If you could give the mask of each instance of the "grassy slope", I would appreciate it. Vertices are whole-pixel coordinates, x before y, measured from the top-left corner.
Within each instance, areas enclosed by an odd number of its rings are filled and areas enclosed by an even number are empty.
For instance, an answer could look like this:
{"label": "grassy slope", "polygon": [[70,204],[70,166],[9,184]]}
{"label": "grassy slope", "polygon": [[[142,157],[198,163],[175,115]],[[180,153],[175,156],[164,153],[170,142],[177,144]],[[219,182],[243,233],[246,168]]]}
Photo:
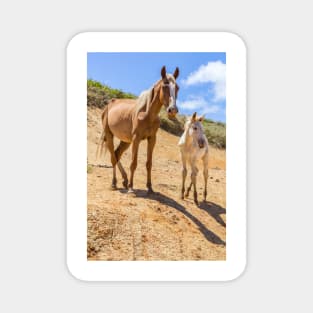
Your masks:
{"label": "grassy slope", "polygon": [[[118,89],[114,89],[100,83],[94,80],[88,79],[87,84],[87,105],[102,108],[108,103],[110,99],[115,98],[130,98],[134,99],[137,97],[133,94],[124,92]],[[226,124],[206,119],[203,123],[204,130],[210,144],[216,147],[221,148],[226,148]],[[162,109],[160,114],[161,122],[161,128],[175,135],[180,136],[183,132],[183,127],[186,120],[186,117],[182,115],[178,115],[176,119],[172,120],[169,120],[165,111]]]}

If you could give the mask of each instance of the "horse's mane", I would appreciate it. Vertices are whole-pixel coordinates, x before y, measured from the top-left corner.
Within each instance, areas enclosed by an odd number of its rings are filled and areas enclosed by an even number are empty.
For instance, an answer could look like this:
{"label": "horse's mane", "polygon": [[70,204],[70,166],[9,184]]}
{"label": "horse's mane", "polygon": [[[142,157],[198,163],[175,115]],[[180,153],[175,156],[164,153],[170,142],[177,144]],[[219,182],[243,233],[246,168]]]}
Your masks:
{"label": "horse's mane", "polygon": [[149,108],[154,96],[154,90],[157,85],[158,85],[159,81],[158,82],[151,87],[151,88],[144,91],[140,94],[137,100],[136,111],[136,116],[138,116],[139,112],[140,112],[145,108],[144,112],[148,112]]}
{"label": "horse's mane", "polygon": [[[137,100],[136,111],[136,116],[138,116],[139,112],[143,110],[145,107],[145,112],[148,112],[149,108],[154,96],[154,91],[155,87],[157,87],[161,81],[161,79],[155,83],[151,88],[144,91],[140,94]],[[167,77],[169,81],[171,81],[175,82],[175,78],[171,74],[167,74]]]}
{"label": "horse's mane", "polygon": [[136,117],[140,111],[146,107],[145,111],[147,111],[149,105],[152,100],[153,87],[149,89],[142,92],[139,96],[137,100],[136,109]]}

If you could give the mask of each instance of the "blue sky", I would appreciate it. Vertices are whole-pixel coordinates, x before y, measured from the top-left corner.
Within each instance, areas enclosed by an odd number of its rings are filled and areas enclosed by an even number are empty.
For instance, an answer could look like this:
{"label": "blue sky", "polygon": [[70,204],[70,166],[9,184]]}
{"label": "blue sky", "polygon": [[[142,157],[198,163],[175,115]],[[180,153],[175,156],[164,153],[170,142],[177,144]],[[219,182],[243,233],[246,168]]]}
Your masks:
{"label": "blue sky", "polygon": [[160,71],[163,65],[165,65],[168,73],[173,73],[177,65],[181,71],[177,81],[180,88],[178,95],[177,103],[180,113],[189,115],[196,111],[200,114],[205,114],[206,118],[224,122],[226,121],[225,111],[226,107],[225,81],[226,69],[226,53],[114,53],[105,53],[101,52],[97,53],[92,52],[87,54],[87,77],[96,80],[113,88],[117,88],[138,95],[144,90],[150,88],[160,77]]}

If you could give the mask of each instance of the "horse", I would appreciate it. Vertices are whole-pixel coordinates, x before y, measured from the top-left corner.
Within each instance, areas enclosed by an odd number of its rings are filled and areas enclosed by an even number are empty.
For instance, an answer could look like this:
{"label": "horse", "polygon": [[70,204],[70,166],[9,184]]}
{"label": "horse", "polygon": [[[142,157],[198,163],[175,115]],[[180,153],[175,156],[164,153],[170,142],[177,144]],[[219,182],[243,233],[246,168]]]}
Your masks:
{"label": "horse", "polygon": [[[177,67],[172,75],[167,73],[164,65],[161,70],[161,77],[150,89],[143,91],[137,99],[113,99],[106,106],[102,114],[102,122],[103,130],[100,142],[102,151],[104,146],[108,149],[111,155],[111,161],[113,169],[112,190],[116,189],[117,180],[116,175],[116,166],[117,164],[123,178],[123,186],[127,189],[129,193],[134,193],[133,187],[134,173],[136,169],[139,145],[142,140],[148,139],[146,168],[147,170],[147,185],[148,193],[153,193],[151,179],[152,157],[153,152],[156,141],[156,134],[160,125],[159,113],[163,105],[167,111],[168,118],[173,119],[178,112],[176,101],[179,87],[175,81],[179,75],[179,68]],[[128,185],[128,177],[120,161],[122,155],[128,148],[132,143],[132,158],[130,168],[130,179]],[[115,135],[120,141],[118,147],[114,150],[113,139]]]}
{"label": "horse", "polygon": [[[182,172],[182,178],[181,199],[185,199],[183,198],[188,196],[193,184],[194,190],[194,202],[198,205],[196,182],[197,172],[198,174],[197,162],[201,159],[203,163],[203,173],[205,186],[204,191],[204,201],[206,201],[207,193],[208,168],[209,148],[208,141],[204,133],[202,123],[204,116],[197,118],[196,111],[186,122],[184,126],[184,132],[180,139],[178,144],[180,148],[182,163],[183,167]],[[191,167],[191,182],[185,194],[185,182],[187,174],[187,161]]]}

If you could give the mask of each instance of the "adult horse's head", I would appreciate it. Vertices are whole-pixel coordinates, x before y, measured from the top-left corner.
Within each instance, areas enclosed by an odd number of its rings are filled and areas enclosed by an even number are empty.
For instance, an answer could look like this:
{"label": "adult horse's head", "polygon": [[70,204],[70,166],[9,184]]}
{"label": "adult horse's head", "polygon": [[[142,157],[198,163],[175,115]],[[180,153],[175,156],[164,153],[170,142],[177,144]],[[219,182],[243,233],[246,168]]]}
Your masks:
{"label": "adult horse's head", "polygon": [[179,74],[179,68],[177,67],[174,72],[173,74],[168,74],[167,75],[165,66],[163,66],[161,70],[161,74],[162,80],[161,78],[160,99],[161,103],[163,104],[167,111],[168,117],[171,118],[175,117],[178,112],[178,109],[176,105],[176,101],[179,88],[176,82],[176,80]]}

